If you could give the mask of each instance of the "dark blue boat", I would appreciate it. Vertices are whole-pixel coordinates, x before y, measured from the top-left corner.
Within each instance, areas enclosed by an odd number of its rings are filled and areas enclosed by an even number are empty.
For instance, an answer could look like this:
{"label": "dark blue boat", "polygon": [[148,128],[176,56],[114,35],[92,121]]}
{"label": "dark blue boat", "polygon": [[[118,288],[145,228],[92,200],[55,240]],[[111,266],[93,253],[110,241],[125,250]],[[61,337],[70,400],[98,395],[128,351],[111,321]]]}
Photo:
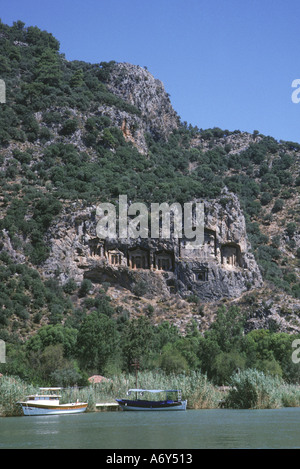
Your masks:
{"label": "dark blue boat", "polygon": [[[186,410],[187,405],[187,401],[181,399],[181,390],[158,390],[136,389],[130,389],[127,393],[129,396],[133,391],[136,395],[136,399],[116,399],[116,400],[121,408],[126,411],[131,411],[135,410],[144,411],[165,411]],[[155,400],[143,399],[137,398],[138,394],[143,397],[145,393],[155,393],[153,394],[163,393],[167,394],[167,398],[160,400]],[[170,395],[172,392],[174,395],[174,399],[170,399]]]}

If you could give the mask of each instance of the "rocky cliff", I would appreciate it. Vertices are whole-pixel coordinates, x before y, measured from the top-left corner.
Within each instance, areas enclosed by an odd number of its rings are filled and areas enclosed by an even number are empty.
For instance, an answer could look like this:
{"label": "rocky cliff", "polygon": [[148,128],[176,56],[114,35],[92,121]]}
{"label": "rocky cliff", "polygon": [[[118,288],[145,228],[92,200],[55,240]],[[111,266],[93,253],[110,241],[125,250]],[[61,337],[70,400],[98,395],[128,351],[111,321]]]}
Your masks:
{"label": "rocky cliff", "polygon": [[109,91],[115,96],[123,100],[139,111],[137,113],[129,112],[123,109],[119,109],[114,106],[106,105],[100,105],[97,111],[109,117],[114,124],[121,129],[125,140],[132,143],[142,153],[146,154],[148,150],[146,142],[146,134],[148,133],[157,139],[167,140],[172,131],[179,128],[180,123],[180,119],[171,104],[169,96],[166,91],[162,82],[154,77],[148,70],[139,66],[126,63],[115,63],[111,66],[109,77],[106,84]]}
{"label": "rocky cliff", "polygon": [[[63,286],[71,277],[80,285],[83,279],[90,279],[96,288],[104,283],[117,287],[111,293],[112,298],[119,286],[127,294],[146,284],[141,298],[158,303],[165,299],[174,304],[173,315],[181,308],[182,315],[188,316],[188,299],[197,298],[207,313],[223,302],[239,303],[249,314],[249,327],[268,327],[272,319],[284,330],[299,325],[299,269],[300,247],[298,195],[300,184],[300,145],[292,142],[278,142],[257,132],[225,131],[218,128],[204,130],[183,124],[174,110],[163,84],[144,68],[126,63],[88,64],[76,61],[70,63],[58,52],[59,46],[53,38],[43,34],[34,39],[28,30],[18,31],[5,27],[0,36],[2,63],[10,63],[1,76],[6,82],[8,102],[0,116],[0,181],[1,185],[0,250],[16,264],[25,264],[38,271],[42,279],[56,278]],[[205,205],[205,238],[201,249],[189,251],[184,240],[101,240],[96,235],[96,206],[102,201],[115,202],[120,194],[127,194],[130,201],[161,202],[203,200]],[[11,313],[8,301],[3,310],[3,323],[9,323]]]}
{"label": "rocky cliff", "polygon": [[218,300],[222,298],[236,298],[246,291],[263,286],[260,272],[251,250],[247,236],[244,217],[239,205],[238,198],[233,194],[226,192],[218,199],[205,201],[205,219],[204,242],[198,249],[187,249],[187,239],[134,239],[106,240],[98,238],[96,232],[96,206],[68,213],[70,207],[55,223],[48,232],[48,243],[51,248],[51,253],[44,267],[45,274],[52,277],[59,270],[62,284],[72,278],[80,283],[85,277],[99,284],[106,282],[119,285],[130,290],[141,280],[147,283],[147,288],[144,293],[145,297],[162,296],[166,297],[178,293],[183,299],[195,294],[204,302]]}

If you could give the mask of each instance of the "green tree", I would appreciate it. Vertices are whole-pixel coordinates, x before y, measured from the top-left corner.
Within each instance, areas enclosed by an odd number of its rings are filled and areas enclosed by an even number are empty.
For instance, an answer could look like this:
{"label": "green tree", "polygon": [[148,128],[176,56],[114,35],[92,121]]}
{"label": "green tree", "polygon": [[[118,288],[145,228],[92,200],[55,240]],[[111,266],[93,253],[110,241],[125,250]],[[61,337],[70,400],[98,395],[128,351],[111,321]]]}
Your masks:
{"label": "green tree", "polygon": [[231,376],[236,372],[239,372],[245,369],[246,360],[244,356],[237,352],[233,351],[231,352],[222,352],[216,356],[214,361],[212,365],[212,371],[214,383],[220,385],[225,385],[229,384]]}
{"label": "green tree", "polygon": [[121,340],[122,354],[125,366],[128,371],[132,371],[132,365],[134,360],[138,360],[142,368],[147,366],[147,363],[153,351],[153,344],[154,334],[153,327],[148,318],[140,317],[140,318],[132,320],[125,324],[125,326],[122,332]]}
{"label": "green tree", "polygon": [[104,147],[109,148],[116,148],[118,144],[118,142],[116,138],[112,135],[111,129],[105,128],[102,134],[101,138],[101,142]]}
{"label": "green tree", "polygon": [[284,206],[284,200],[280,199],[277,199],[274,204],[273,208],[272,209],[273,212],[276,213],[282,210]]}
{"label": "green tree", "polygon": [[43,380],[47,380],[53,372],[57,371],[65,366],[65,362],[62,344],[58,344],[54,345],[50,345],[44,349],[42,353],[35,357],[35,362],[37,370],[37,374],[41,376]]}
{"label": "green tree", "polygon": [[179,331],[177,327],[176,326],[165,321],[155,327],[154,332],[154,339],[153,337],[154,343],[154,350],[159,353],[160,353],[164,346],[169,343],[173,343],[177,341],[180,337]]}
{"label": "green tree", "polygon": [[64,284],[63,288],[64,292],[71,295],[77,288],[77,285],[74,279],[72,278],[71,278]]}
{"label": "green tree", "polygon": [[88,279],[84,279],[81,284],[80,288],[78,292],[78,296],[80,297],[84,297],[91,291],[92,287],[93,286],[91,281]]}
{"label": "green tree", "polygon": [[54,346],[59,344],[63,346],[64,357],[73,357],[76,351],[77,335],[77,330],[72,328],[65,327],[61,325],[48,325],[40,328],[39,331],[26,342],[26,349],[28,353],[33,352],[38,354],[44,351],[46,347],[50,346]]}
{"label": "green tree", "polygon": [[297,230],[297,224],[295,222],[291,222],[287,224],[286,231],[289,237],[292,238],[295,234]]}
{"label": "green tree", "polygon": [[232,350],[238,350],[240,347],[240,343],[242,336],[244,328],[245,320],[243,313],[235,306],[231,306],[227,311],[225,307],[219,308],[216,319],[207,333],[206,336],[215,341],[219,346],[223,352],[229,352]]}
{"label": "green tree", "polygon": [[69,136],[73,134],[77,129],[78,127],[78,123],[76,119],[68,119],[63,125],[61,131],[60,129],[60,134],[65,136]]}
{"label": "green tree", "polygon": [[56,51],[52,50],[54,49],[46,48],[38,60],[35,71],[36,81],[52,87],[59,87],[61,82],[62,77],[62,73],[60,65],[59,58]]}
{"label": "green tree", "polygon": [[187,361],[179,350],[172,344],[168,344],[163,348],[160,360],[160,368],[165,371],[166,374],[180,374],[185,373],[189,371],[189,367]]}
{"label": "green tree", "polygon": [[84,83],[84,74],[82,68],[76,70],[73,75],[70,81],[70,84],[72,88],[81,87]]}
{"label": "green tree", "polygon": [[298,382],[300,373],[291,358],[292,354],[292,343],[298,336],[285,333],[279,333],[271,332],[268,330],[253,330],[246,335],[243,339],[243,344],[242,348],[247,359],[246,363],[248,368],[256,368],[267,374],[282,376],[285,381],[292,382]]}
{"label": "green tree", "polygon": [[94,312],[85,318],[78,332],[77,347],[77,356],[82,366],[87,370],[103,373],[110,359],[117,355],[118,335],[115,321],[111,319],[106,315],[98,312]]}
{"label": "green tree", "polygon": [[220,354],[223,353],[221,349],[221,345],[217,342],[216,338],[209,334],[206,334],[205,337],[201,337],[199,340],[198,350],[198,354],[200,362],[200,368],[202,372],[207,374],[208,379],[213,380],[215,375],[214,376],[215,371],[214,369],[216,357]]}

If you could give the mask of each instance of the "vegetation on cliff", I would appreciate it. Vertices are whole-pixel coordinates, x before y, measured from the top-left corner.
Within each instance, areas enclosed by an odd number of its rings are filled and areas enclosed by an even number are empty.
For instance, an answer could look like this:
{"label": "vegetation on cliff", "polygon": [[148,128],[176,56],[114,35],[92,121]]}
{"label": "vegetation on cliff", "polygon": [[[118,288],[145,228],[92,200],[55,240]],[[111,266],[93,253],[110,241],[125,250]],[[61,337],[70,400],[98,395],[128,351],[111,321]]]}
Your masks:
{"label": "vegetation on cliff", "polygon": [[[216,384],[225,384],[235,369],[255,368],[269,374],[280,376],[291,383],[299,381],[299,369],[291,361],[291,341],[297,337],[277,331],[252,331],[245,335],[243,327],[246,310],[219,307],[216,321],[204,335],[192,323],[183,337],[173,325],[153,325],[150,308],[146,313],[147,318],[130,318],[126,308],[115,308],[102,287],[90,295],[87,283],[78,286],[70,281],[62,287],[55,278],[44,278],[43,265],[49,254],[48,230],[64,206],[79,202],[84,206],[101,201],[116,201],[120,194],[127,194],[129,200],[153,202],[172,201],[183,203],[198,198],[218,197],[225,186],[239,196],[246,219],[249,238],[267,286],[278,295],[282,292],[296,300],[300,298],[299,267],[300,258],[298,197],[300,185],[299,160],[300,144],[291,142],[279,142],[256,131],[252,135],[217,128],[204,130],[182,123],[171,131],[149,131],[144,137],[147,148],[140,152],[139,137],[145,117],[139,108],[112,91],[111,80],[116,87],[121,74],[113,75],[115,62],[93,64],[77,61],[68,62],[59,50],[59,42],[49,33],[18,21],[10,27],[0,22],[0,77],[6,81],[7,103],[1,104],[0,123],[0,203],[1,207],[0,230],[0,338],[7,343],[7,364],[0,366],[0,371],[21,376],[25,380],[37,383],[66,385],[85,382],[88,373],[96,372],[111,375],[116,371],[130,371],[131,358],[140,358],[142,368],[188,373],[201,370]],[[123,130],[127,121],[131,126]]]}

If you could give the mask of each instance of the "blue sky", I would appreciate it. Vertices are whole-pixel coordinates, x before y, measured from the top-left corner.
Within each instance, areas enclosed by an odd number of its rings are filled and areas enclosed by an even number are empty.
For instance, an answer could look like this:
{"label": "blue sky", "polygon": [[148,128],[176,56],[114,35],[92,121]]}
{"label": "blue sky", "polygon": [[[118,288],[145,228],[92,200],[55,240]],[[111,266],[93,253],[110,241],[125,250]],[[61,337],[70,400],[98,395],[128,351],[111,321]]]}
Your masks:
{"label": "blue sky", "polygon": [[172,104],[182,120],[204,129],[215,126],[225,129],[251,132],[255,130],[278,139],[300,142],[300,105],[292,102],[292,81],[300,77],[299,45],[300,41],[300,0],[84,0],[10,0],[1,5],[0,17],[4,23],[11,25],[13,21],[22,20],[28,26],[32,25],[51,32],[60,41],[61,49],[68,60],[82,60],[93,63],[112,60],[146,66],[153,75],[164,83],[166,91],[170,94]]}

